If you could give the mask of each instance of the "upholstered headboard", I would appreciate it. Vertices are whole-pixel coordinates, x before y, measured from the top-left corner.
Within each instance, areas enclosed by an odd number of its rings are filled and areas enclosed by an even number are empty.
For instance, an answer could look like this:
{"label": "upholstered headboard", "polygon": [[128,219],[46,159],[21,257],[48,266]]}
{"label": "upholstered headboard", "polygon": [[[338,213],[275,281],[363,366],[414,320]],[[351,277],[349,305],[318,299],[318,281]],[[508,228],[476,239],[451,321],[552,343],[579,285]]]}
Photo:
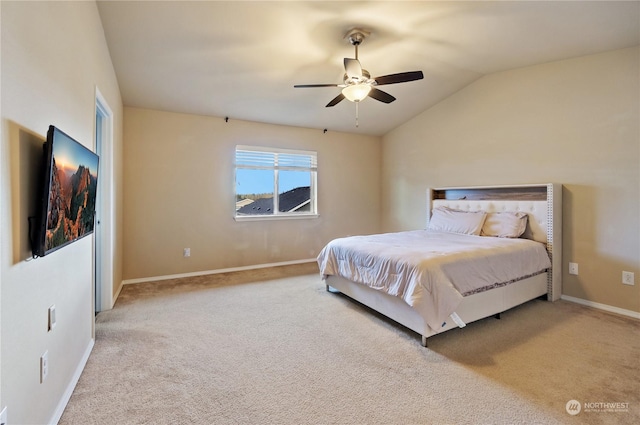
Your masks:
{"label": "upholstered headboard", "polygon": [[[438,206],[445,206],[454,209],[468,211],[475,211],[498,212],[506,211],[515,212],[525,212],[528,216],[528,221],[527,228],[522,237],[544,243],[548,243],[548,229],[551,224],[548,220],[547,201],[527,201],[499,200],[492,201],[488,200],[461,200],[435,199],[432,203],[432,209]],[[429,222],[427,218],[427,227]]]}
{"label": "upholstered headboard", "polygon": [[556,300],[560,298],[561,292],[562,261],[561,257],[562,215],[562,184],[540,184],[534,185],[476,187],[462,187],[429,189],[427,193],[427,228],[434,207],[441,206],[468,211],[484,211],[489,212],[514,211],[527,213],[529,217],[526,231],[522,237],[540,242],[545,244],[552,263],[552,269],[549,274],[548,285],[548,296],[550,300]]}

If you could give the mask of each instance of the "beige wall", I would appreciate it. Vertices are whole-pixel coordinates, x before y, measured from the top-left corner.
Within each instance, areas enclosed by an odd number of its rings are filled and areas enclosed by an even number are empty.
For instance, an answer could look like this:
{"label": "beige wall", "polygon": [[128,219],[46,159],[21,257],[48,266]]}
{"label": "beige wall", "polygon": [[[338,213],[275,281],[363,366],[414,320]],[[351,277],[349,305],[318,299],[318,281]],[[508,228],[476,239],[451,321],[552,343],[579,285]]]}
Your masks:
{"label": "beige wall", "polygon": [[[640,213],[639,49],[631,48],[487,75],[386,135],[383,140],[383,229],[390,230],[422,228],[425,221],[426,188],[430,187],[557,182],[563,184],[563,294],[635,312],[640,312]],[[621,283],[622,270],[635,272],[636,286],[626,286]],[[569,261],[579,263],[579,276],[570,276],[567,272]]]}
{"label": "beige wall", "polygon": [[[35,212],[34,184],[42,154],[41,147],[50,124],[55,125],[90,148],[94,148],[95,89],[99,88],[115,114],[114,144],[115,188],[121,187],[122,103],[96,5],[92,2],[4,2],[0,3],[2,35],[0,167],[0,215],[1,369],[1,406],[8,406],[9,422],[13,424],[53,423],[59,416],[92,343],[93,307],[93,237],[86,237],[43,258],[30,260],[27,217]],[[39,382],[39,358],[47,350],[49,358],[49,376],[43,384]],[[55,303],[57,312],[57,325],[52,332],[47,332],[47,309]],[[114,279],[121,282],[121,261],[116,258]],[[116,193],[116,210],[121,210],[121,193]],[[117,217],[115,234],[121,234],[121,218]],[[121,252],[121,238],[114,247]]]}
{"label": "beige wall", "polygon": [[[124,116],[125,212],[124,279],[135,279],[301,260],[313,259],[330,239],[348,234],[373,233],[380,230],[380,193],[381,143],[380,138],[257,123],[230,119],[228,123],[222,118],[191,115],[132,108],[126,107]],[[236,222],[233,218],[235,208],[234,155],[237,144],[309,150],[318,151],[318,200],[319,218],[271,221]],[[184,247],[191,247],[191,258],[183,258]]]}

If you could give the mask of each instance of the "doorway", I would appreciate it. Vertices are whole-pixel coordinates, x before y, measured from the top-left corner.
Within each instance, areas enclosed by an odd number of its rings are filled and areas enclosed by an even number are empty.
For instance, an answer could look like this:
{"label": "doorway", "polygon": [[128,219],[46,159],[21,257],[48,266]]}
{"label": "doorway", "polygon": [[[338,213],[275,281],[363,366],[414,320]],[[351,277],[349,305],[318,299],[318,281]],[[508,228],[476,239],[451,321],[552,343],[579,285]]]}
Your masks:
{"label": "doorway", "polygon": [[105,99],[96,87],[95,132],[95,146],[96,152],[99,156],[98,185],[96,204],[95,228],[94,269],[94,308],[95,314],[101,311],[111,309],[113,305],[113,231],[114,227],[113,186],[113,114]]}

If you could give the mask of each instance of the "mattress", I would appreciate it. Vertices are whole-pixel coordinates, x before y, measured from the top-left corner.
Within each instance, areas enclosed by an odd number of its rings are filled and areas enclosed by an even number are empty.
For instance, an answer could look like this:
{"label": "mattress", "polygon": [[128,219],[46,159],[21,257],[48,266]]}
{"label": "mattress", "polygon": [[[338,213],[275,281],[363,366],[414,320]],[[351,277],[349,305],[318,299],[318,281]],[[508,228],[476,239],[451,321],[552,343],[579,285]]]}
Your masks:
{"label": "mattress", "polygon": [[551,264],[544,244],[527,239],[498,238],[422,230],[363,236],[353,236],[333,240],[323,248],[317,259],[322,277],[336,275],[401,298],[418,312],[432,329],[438,329],[457,308],[464,296],[502,286],[546,271]]}

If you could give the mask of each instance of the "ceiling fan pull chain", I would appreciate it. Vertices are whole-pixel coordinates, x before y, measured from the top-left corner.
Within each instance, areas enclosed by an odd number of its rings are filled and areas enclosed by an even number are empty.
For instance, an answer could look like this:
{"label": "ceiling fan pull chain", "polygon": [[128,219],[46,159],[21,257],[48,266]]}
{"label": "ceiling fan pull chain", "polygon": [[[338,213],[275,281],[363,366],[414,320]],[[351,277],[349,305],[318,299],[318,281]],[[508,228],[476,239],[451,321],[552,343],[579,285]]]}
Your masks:
{"label": "ceiling fan pull chain", "polygon": [[356,110],[356,127],[359,127],[359,103],[361,102],[355,102]]}

